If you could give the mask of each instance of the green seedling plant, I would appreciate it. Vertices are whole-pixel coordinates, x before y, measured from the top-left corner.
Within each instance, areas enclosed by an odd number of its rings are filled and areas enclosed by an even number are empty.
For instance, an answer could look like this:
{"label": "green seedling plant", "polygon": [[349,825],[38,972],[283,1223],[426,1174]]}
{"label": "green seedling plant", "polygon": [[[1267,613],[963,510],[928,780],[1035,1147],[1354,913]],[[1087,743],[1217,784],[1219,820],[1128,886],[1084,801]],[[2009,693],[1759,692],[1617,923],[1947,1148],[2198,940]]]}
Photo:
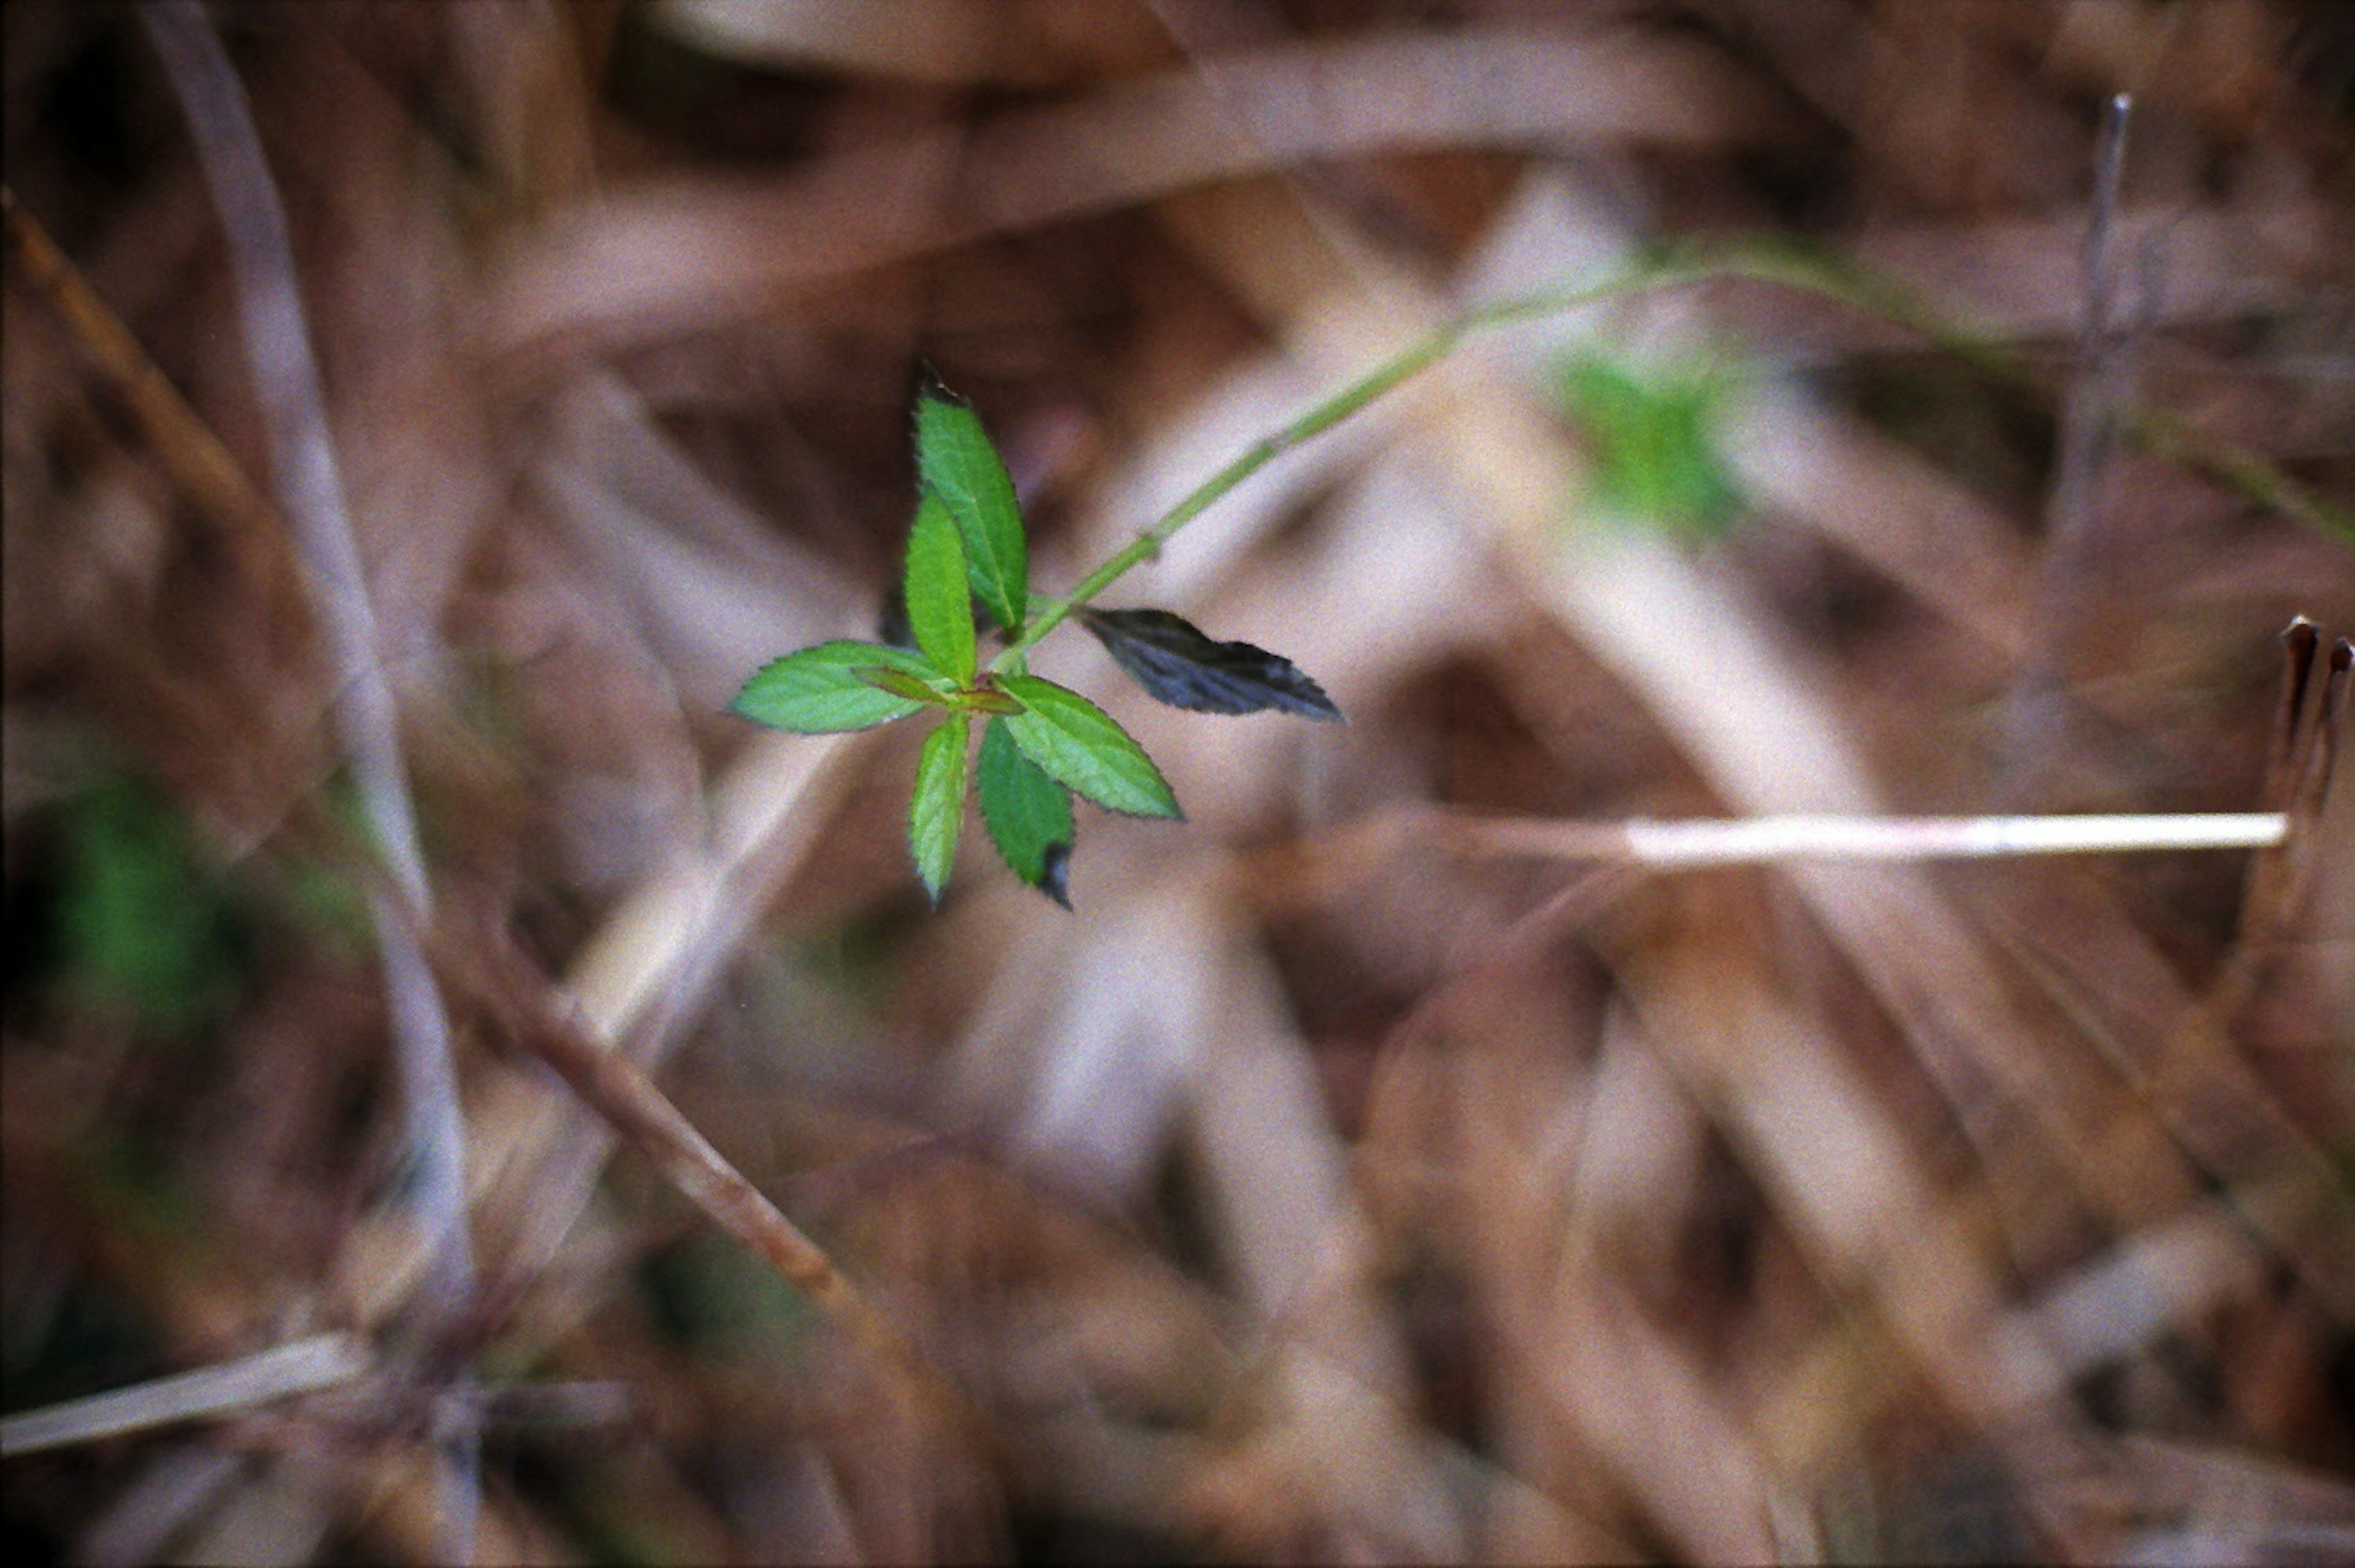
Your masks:
{"label": "green seedling plant", "polygon": [[[1475,335],[1664,287],[1735,278],[1817,294],[1912,329],[1936,347],[2009,383],[2032,384],[2028,368],[1951,326],[1901,286],[1834,256],[1768,239],[1707,250],[1668,245],[1638,256],[1611,277],[1484,304],[1440,325],[1241,453],[1057,599],[1029,592],[1025,525],[1004,464],[970,405],[930,377],[917,395],[914,423],[920,492],[901,583],[906,637],[821,643],[768,663],[733,699],[732,711],[762,724],[805,734],[864,730],[930,711],[940,716],[921,751],[910,811],[909,841],[921,880],[937,903],[952,874],[968,794],[977,794],[984,823],[1001,857],[1021,880],[1068,908],[1074,795],[1119,814],[1178,819],[1179,805],[1158,767],[1112,718],[1081,694],[1028,673],[1028,651],[1074,616],[1152,698],[1193,711],[1230,715],[1271,710],[1334,721],[1342,716],[1320,687],[1287,659],[1244,643],[1217,641],[1167,610],[1099,610],[1093,601],[1129,570],[1156,556],[1177,532],[1278,456],[1337,425],[1443,359]],[[1643,377],[1591,352],[1557,364],[1558,393],[1590,443],[1598,500],[1697,540],[1722,530],[1742,500],[1710,433],[1726,387],[1713,377]],[[2140,443],[2318,530],[2355,539],[2355,514],[2322,500],[2250,453],[2204,442],[2158,411],[2133,409],[2125,428]],[[975,606],[995,625],[998,650],[983,664]]]}
{"label": "green seedling plant", "polygon": [[[1081,693],[1028,672],[1028,653],[1046,633],[1074,614],[1149,697],[1186,710],[1231,715],[1273,710],[1332,721],[1342,716],[1321,688],[1287,659],[1245,643],[1218,641],[1167,610],[1097,610],[1087,601],[1150,549],[1122,550],[1064,600],[1037,599],[1028,591],[1027,535],[1013,484],[982,422],[966,401],[929,376],[916,398],[914,421],[919,491],[900,583],[905,641],[831,640],[777,658],[754,673],[731,702],[739,716],[799,734],[861,731],[932,711],[939,717],[920,749],[909,813],[908,842],[921,880],[937,903],[954,867],[968,795],[977,795],[983,823],[1000,857],[1021,880],[1068,908],[1075,795],[1118,814],[1180,820],[1180,806],[1158,766],[1115,720]],[[993,623],[1003,646],[984,665],[978,620]]]}

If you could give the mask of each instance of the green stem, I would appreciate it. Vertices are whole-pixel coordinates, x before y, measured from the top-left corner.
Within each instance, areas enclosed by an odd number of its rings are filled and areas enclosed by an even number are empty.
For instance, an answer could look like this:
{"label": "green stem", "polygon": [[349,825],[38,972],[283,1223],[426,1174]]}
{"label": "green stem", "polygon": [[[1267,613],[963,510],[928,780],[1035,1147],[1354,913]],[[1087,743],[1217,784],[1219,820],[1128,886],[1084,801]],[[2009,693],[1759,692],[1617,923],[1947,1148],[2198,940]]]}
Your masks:
{"label": "green stem", "polygon": [[[2203,437],[2167,411],[2136,403],[2124,410],[2119,420],[2125,434],[2147,452],[2201,475],[2212,484],[2311,528],[2355,545],[2355,510],[2323,497],[2245,446]],[[1966,336],[1922,298],[1894,280],[1828,255],[1785,251],[1786,270],[1772,273],[1773,281],[1828,297],[1913,331],[1935,348],[2009,386],[2035,387],[2039,378],[2016,354]]]}
{"label": "green stem", "polygon": [[1275,458],[1340,423],[1452,352],[1465,336],[1483,329],[1550,315],[1671,283],[1716,275],[1724,270],[1721,262],[1674,258],[1643,264],[1603,283],[1530,295],[1483,307],[1436,328],[1282,428],[1260,439],[1188,493],[1124,547],[1105,559],[1063,597],[1050,602],[1028,621],[1022,635],[993,660],[993,669],[1004,671],[1062,622],[1134,567],[1156,556],[1172,536]]}
{"label": "green stem", "polygon": [[[1709,281],[1742,280],[1768,283],[1834,300],[1907,327],[1934,346],[2004,381],[2022,385],[2034,378],[2013,356],[1966,336],[1901,284],[1843,261],[1771,239],[1708,251],[1673,249],[1658,251],[1601,283],[1535,293],[1478,307],[1430,332],[1282,428],[1259,439],[1183,497],[1128,544],[1104,559],[1061,598],[1049,601],[991,664],[996,673],[1018,667],[1030,648],[1135,566],[1156,556],[1171,537],[1277,457],[1334,427],[1442,359],[1476,333],[1545,317],[1659,288]],[[2126,427],[2144,445],[2308,526],[2355,540],[2355,515],[2316,497],[2264,459],[2241,449],[2204,442],[2162,413],[2137,408]]]}

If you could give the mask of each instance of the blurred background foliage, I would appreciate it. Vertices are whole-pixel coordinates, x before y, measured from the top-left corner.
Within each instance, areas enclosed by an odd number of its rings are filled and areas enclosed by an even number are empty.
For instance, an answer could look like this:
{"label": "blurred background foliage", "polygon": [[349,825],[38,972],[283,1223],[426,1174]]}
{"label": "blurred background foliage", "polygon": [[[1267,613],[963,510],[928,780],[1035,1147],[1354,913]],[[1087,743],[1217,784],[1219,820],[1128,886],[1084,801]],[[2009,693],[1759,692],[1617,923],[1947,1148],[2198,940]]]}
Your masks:
{"label": "blurred background foliage", "polygon": [[[218,228],[177,106],[127,5],[14,0],[0,12],[11,236],[5,296],[6,995],[0,1359],[11,1413],[347,1328],[374,1359],[354,1385],[5,1461],[8,1539],[46,1560],[426,1560],[438,1549],[421,1387],[478,1402],[483,1561],[1897,1560],[2323,1563],[2355,1554],[2355,819],[2339,785],[2286,891],[2245,853],[1645,874],[1468,855],[1412,814],[1432,805],[1581,820],[1774,813],[2259,809],[2285,621],[2354,630],[2355,9],[2327,0],[468,0],[213,4],[287,208],[440,908],[514,931],[592,1032],[633,1057],[900,1325],[974,1415],[945,1428],[899,1402],[854,1345],[613,1141],[477,1008],[455,1007],[481,1287],[448,1337],[421,1345],[402,1124],[366,906],[378,877],[339,763],[315,601],[264,495],[271,470]],[[1039,586],[1064,586],[1242,447],[1463,307],[1607,272],[1652,241],[1774,234],[1892,277],[2018,371],[2001,377],[1873,314],[1751,283],[1679,288],[1496,334],[1253,480],[1113,594],[1292,656],[1345,709],[1347,727],[1156,712],[1075,633],[1041,646],[1039,668],[1103,700],[1169,773],[1184,827],[1081,815],[1070,916],[974,854],[932,914],[902,848],[909,739],[762,737],[722,708],[757,664],[825,636],[873,635],[912,508],[908,400],[926,362],[981,411],[1026,496]],[[2130,439],[2156,409],[2264,482],[2232,486]],[[128,369],[30,248],[40,229],[137,346]],[[2104,104],[2134,98],[2115,193],[2096,181]],[[142,413],[145,374],[195,413],[177,436]]]}

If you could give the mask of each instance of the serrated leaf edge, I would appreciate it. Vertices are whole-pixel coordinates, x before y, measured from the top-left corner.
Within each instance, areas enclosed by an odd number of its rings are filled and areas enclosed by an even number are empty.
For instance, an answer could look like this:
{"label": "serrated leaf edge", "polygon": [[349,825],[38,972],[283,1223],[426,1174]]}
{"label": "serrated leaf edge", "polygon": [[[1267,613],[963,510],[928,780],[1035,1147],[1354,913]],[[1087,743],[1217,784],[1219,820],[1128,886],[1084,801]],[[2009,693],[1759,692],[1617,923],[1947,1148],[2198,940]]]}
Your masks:
{"label": "serrated leaf edge", "polygon": [[902,596],[911,632],[922,652],[943,673],[963,686],[970,683],[977,670],[977,657],[965,548],[948,505],[928,492],[921,498],[910,531],[902,575]]}
{"label": "serrated leaf edge", "polygon": [[[996,446],[968,401],[929,375],[919,393],[914,421],[919,476],[924,492],[937,498],[956,524],[964,545],[967,576],[975,595],[1008,635],[1018,635],[1028,607],[1027,543],[1018,501]],[[949,464],[958,462],[979,464],[978,484],[955,486],[943,485]],[[951,411],[955,423],[968,427],[961,432],[925,416],[928,403]],[[952,454],[945,444],[971,440],[973,449]],[[992,520],[1001,502],[1007,516]]]}
{"label": "serrated leaf edge", "polygon": [[[878,687],[859,673],[864,668],[891,669],[920,678],[939,674],[921,654],[852,639],[837,639],[799,648],[764,663],[745,680],[728,704],[728,710],[746,720],[791,733],[843,733],[879,727],[920,710],[923,701]],[[779,722],[751,710],[746,703],[755,688],[778,667],[801,660],[812,669],[837,672],[862,686],[881,691],[904,706],[854,725],[812,730]],[[827,653],[831,657],[814,660],[809,656]],[[847,684],[840,692],[849,695]]]}
{"label": "serrated leaf edge", "polygon": [[962,827],[966,784],[969,721],[963,714],[950,715],[926,737],[917,765],[909,814],[909,845],[920,879],[936,907],[943,897],[954,868]]}
{"label": "serrated leaf edge", "polygon": [[[1344,714],[1318,683],[1290,658],[1247,642],[1216,640],[1182,617],[1162,610],[1104,611],[1091,607],[1080,611],[1082,622],[1141,690],[1156,701],[1180,710],[1232,718],[1273,710],[1321,722],[1347,722]],[[1248,706],[1221,706],[1182,699],[1167,689],[1165,673],[1142,660],[1140,654],[1176,662],[1217,681],[1244,687]],[[1164,616],[1178,634],[1200,643],[1200,654],[1175,647],[1134,624],[1136,616]],[[1263,661],[1279,667],[1295,684],[1282,683],[1263,674],[1245,676],[1210,661],[1213,657],[1239,661]]]}
{"label": "serrated leaf edge", "polygon": [[[1072,821],[1070,789],[1041,770],[1021,749],[1011,734],[994,719],[983,732],[980,759],[975,766],[976,794],[986,831],[999,859],[1017,878],[1069,911],[1071,907],[1068,891],[1068,861],[1074,846],[1076,828]],[[1060,838],[1049,838],[1041,845],[1040,868],[1035,879],[1018,860],[1005,840],[1010,825],[1001,822],[999,808],[1011,803],[993,800],[989,782],[992,776],[991,757],[997,736],[1002,736],[1016,765],[1030,769],[1050,788],[1060,792],[1066,832]]]}
{"label": "serrated leaf edge", "polygon": [[[1058,782],[1108,811],[1134,816],[1183,822],[1184,815],[1167,781],[1141,745],[1097,705],[1068,688],[1035,676],[1003,676],[1000,683],[1028,708],[1026,714],[1008,717],[1008,732],[1029,761]],[[1114,754],[1131,757],[1140,763],[1167,805],[1167,810],[1143,809],[1103,797],[1089,780],[1077,776],[1050,753],[1043,754],[1024,738],[1033,725],[1018,722],[1026,718],[1060,734],[1085,751],[1092,744],[1057,719],[1068,710],[1061,701],[1066,699],[1081,713],[1103,725],[1114,738]],[[1041,699],[1041,689],[1059,695]]]}

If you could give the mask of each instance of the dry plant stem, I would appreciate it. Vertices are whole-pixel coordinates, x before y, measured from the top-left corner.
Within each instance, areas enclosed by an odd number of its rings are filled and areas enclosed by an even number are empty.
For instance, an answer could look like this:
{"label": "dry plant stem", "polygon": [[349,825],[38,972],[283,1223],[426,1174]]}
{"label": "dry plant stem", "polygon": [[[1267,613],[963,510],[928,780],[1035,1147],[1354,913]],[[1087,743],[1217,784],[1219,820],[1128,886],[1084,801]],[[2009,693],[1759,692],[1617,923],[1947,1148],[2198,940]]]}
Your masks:
{"label": "dry plant stem", "polygon": [[12,189],[0,185],[0,211],[5,211],[7,234],[32,285],[44,297],[138,424],[174,483],[226,530],[229,555],[240,560],[275,613],[298,608],[300,597],[279,517],[237,462],[33,215],[19,206]]}
{"label": "dry plant stem", "polygon": [[[268,432],[274,487],[316,599],[336,677],[337,729],[367,821],[395,891],[371,893],[371,918],[381,953],[397,1069],[403,1091],[417,1196],[431,1257],[429,1317],[445,1319],[462,1313],[474,1292],[474,1268],[466,1224],[464,1130],[447,1015],[413,929],[429,925],[430,891],[398,731],[398,714],[380,656],[376,620],[332,440],[283,211],[238,77],[203,8],[194,0],[163,0],[137,10],[183,110],[226,240],[255,389]],[[443,1463],[445,1548],[454,1560],[471,1559],[479,1499],[473,1435],[455,1435]]]}
{"label": "dry plant stem", "polygon": [[2290,829],[2279,852],[2261,857],[2251,868],[2244,895],[2242,938],[2192,1025],[2229,1022],[2253,995],[2266,961],[2308,903],[2322,859],[2315,837],[2336,778],[2355,664],[2355,645],[2345,637],[2335,638],[2318,690],[2313,676],[2319,638],[2312,624],[2299,616],[2283,635],[2286,657],[2282,698],[2264,794],[2267,803],[2278,805]]}
{"label": "dry plant stem", "polygon": [[2009,705],[2007,771],[2011,794],[2030,795],[2039,773],[2052,765],[2065,741],[2063,669],[2072,618],[2083,596],[2094,555],[2104,475],[2126,378],[2115,311],[2118,272],[2111,242],[2123,171],[2131,99],[2120,93],[2106,107],[2096,149],[2094,183],[2083,261],[2083,315],[2073,373],[2061,410],[2060,450],[2045,511],[2045,561],[2032,651],[2014,686]]}
{"label": "dry plant stem", "polygon": [[11,1416],[0,1422],[0,1455],[13,1456],[146,1430],[167,1424],[229,1414],[350,1381],[365,1374],[372,1364],[364,1344],[349,1333],[333,1332],[298,1340],[240,1360]]}
{"label": "dry plant stem", "polygon": [[[2339,1164],[2243,1070],[2231,1033],[2235,1020],[2256,994],[2297,923],[2309,912],[2323,851],[2321,823],[2333,785],[2337,737],[2343,727],[2354,648],[2342,638],[2333,647],[2330,673],[2316,692],[2312,667],[2318,636],[2301,617],[2286,632],[2283,692],[2262,800],[2285,806],[2282,839],[2253,859],[2244,896],[2241,937],[2208,989],[2151,1031],[2147,1048],[2127,1049],[2114,1040],[2103,1051],[2134,1098],[2094,1140],[2108,1149],[2137,1133],[2145,1118],[2164,1131],[2212,1182],[2220,1211],[2273,1257],[2288,1264],[2322,1311],[2339,1324],[2355,1323],[2355,1196]],[[2015,932],[2010,935],[2015,959],[2065,1008],[2074,986],[2064,965],[2045,946]],[[2100,1041],[2106,1031],[2096,1017],[2081,1024],[2087,1039]]]}
{"label": "dry plant stem", "polygon": [[2296,615],[2281,634],[2284,654],[2283,677],[2267,756],[2267,772],[2259,799],[2269,809],[2283,809],[2287,804],[2293,788],[2292,763],[2303,730],[2300,720],[2311,683],[2320,639],[2318,628],[2304,615]]}
{"label": "dry plant stem", "polygon": [[[2303,615],[2296,615],[2281,635],[2284,656],[2281,686],[2266,753],[2266,766],[2257,799],[2265,809],[2289,813],[2299,794],[2300,771],[2309,755],[2309,747],[2322,724],[2309,725],[2303,721],[2320,644],[2319,629]],[[2286,855],[2274,854],[2254,858],[2244,879],[2241,952],[2256,944],[2259,932],[2274,929],[2283,900]],[[2222,978],[2228,979],[2242,961],[2236,955]],[[2320,702],[2327,716],[2328,690]]]}
{"label": "dry plant stem", "polygon": [[[653,1073],[721,966],[734,954],[857,774],[854,763],[873,736],[763,737],[742,755],[714,793],[709,828],[696,857],[653,878],[607,918],[599,935],[572,957],[560,989],[582,1031],[602,1050],[623,1051],[643,1072]],[[476,1172],[489,1211],[527,1211],[527,1221],[506,1244],[503,1267],[533,1271],[555,1258],[586,1204],[611,1135],[570,1137],[559,1130],[570,1116],[534,1116],[484,1153]]]}
{"label": "dry plant stem", "polygon": [[978,1431],[979,1420],[831,1259],[725,1157],[626,1054],[600,1048],[582,1025],[555,1009],[553,986],[510,941],[490,934],[462,949],[454,938],[442,938],[437,959],[448,983],[489,1009],[511,1039],[558,1074],[567,1086],[716,1224],[746,1245],[828,1315],[896,1383],[911,1403],[954,1426]]}
{"label": "dry plant stem", "polygon": [[464,1144],[445,1014],[404,914],[421,924],[430,910],[430,891],[397,728],[398,715],[378,650],[376,622],[334,448],[302,306],[284,218],[232,68],[201,8],[191,0],[163,0],[140,11],[186,113],[225,231],[240,291],[248,351],[268,427],[276,484],[330,639],[339,689],[337,723],[370,828],[404,911],[376,899],[376,930],[385,951],[404,1087],[409,1091],[421,1189],[457,1307],[471,1273],[463,1202]]}
{"label": "dry plant stem", "polygon": [[[2310,906],[2322,859],[2319,829],[2336,778],[2336,763],[2355,677],[2355,643],[2335,639],[2318,691],[2313,676],[2319,633],[2300,616],[2282,634],[2286,657],[2282,692],[2263,798],[2281,806],[2286,827],[2281,843],[2256,857],[2247,880],[2240,940],[2206,992],[2170,1031],[2142,1079],[2147,1093],[2188,1148],[2203,1147],[2181,1129],[2180,1088],[2205,1053],[2229,1050],[2232,1023],[2256,994],[2282,944]],[[2242,1171],[2208,1159],[2211,1170],[2226,1179],[2221,1194],[2234,1213],[2296,1263],[2323,1307],[2342,1324],[2355,1323],[2355,1252],[2347,1225],[2355,1195],[2339,1167],[2322,1151],[2292,1137],[2266,1148],[2267,1170]],[[2295,1243],[2301,1231],[2313,1238],[2304,1250]]]}
{"label": "dry plant stem", "polygon": [[1995,816],[1937,818],[1802,816],[1726,820],[1593,824],[1440,814],[1440,829],[1467,848],[1492,854],[1625,863],[1664,869],[1808,859],[1915,861],[1931,859],[2135,851],[2269,848],[2284,842],[2288,819],[2281,813],[2131,816]]}
{"label": "dry plant stem", "polygon": [[2336,764],[2347,720],[2351,667],[2355,667],[2355,642],[2343,635],[2334,639],[2328,661],[2328,671],[2307,733],[2292,751],[2292,785],[2286,807],[2295,823],[2320,817],[2328,796],[2337,780]]}

